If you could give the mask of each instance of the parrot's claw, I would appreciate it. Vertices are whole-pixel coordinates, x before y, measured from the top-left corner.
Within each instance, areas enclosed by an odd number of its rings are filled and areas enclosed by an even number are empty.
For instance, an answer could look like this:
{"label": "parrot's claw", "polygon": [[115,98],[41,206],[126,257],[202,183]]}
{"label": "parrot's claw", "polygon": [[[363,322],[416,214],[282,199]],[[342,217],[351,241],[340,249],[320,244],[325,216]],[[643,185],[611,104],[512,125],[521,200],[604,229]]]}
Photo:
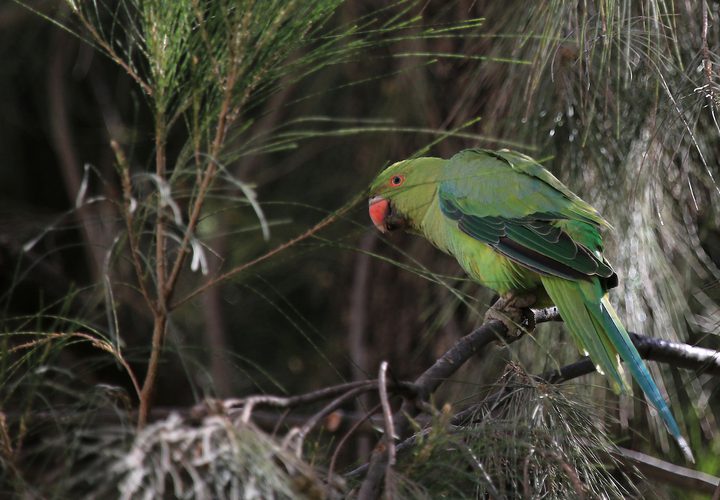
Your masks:
{"label": "parrot's claw", "polygon": [[485,321],[497,320],[503,323],[507,329],[507,334],[509,338],[514,339],[518,338],[527,332],[533,331],[535,327],[535,318],[530,308],[536,301],[536,297],[530,294],[520,295],[509,293],[499,298],[485,314]]}

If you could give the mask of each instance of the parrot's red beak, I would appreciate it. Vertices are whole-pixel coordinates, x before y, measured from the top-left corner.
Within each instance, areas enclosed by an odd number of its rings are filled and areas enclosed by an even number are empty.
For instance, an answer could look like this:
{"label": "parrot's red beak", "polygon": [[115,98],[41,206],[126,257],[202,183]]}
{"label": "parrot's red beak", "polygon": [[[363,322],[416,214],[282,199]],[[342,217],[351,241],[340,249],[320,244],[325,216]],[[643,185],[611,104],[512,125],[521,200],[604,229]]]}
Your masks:
{"label": "parrot's red beak", "polygon": [[369,214],[372,221],[375,226],[381,233],[385,233],[387,231],[386,222],[386,218],[390,210],[390,205],[389,201],[379,196],[376,196],[369,199]]}

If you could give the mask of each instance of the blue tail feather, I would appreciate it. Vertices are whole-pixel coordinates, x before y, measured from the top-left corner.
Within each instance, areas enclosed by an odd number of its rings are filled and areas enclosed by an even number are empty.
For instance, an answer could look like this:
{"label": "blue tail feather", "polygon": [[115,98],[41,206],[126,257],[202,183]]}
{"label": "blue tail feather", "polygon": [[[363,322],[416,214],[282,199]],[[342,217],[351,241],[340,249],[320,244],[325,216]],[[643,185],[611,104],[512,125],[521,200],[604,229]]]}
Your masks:
{"label": "blue tail feather", "polygon": [[633,377],[638,383],[651,403],[658,411],[662,419],[689,461],[694,463],[694,458],[688,443],[682,435],[676,421],[638,352],[606,296],[602,299],[600,307],[608,333],[620,357],[629,369]]}

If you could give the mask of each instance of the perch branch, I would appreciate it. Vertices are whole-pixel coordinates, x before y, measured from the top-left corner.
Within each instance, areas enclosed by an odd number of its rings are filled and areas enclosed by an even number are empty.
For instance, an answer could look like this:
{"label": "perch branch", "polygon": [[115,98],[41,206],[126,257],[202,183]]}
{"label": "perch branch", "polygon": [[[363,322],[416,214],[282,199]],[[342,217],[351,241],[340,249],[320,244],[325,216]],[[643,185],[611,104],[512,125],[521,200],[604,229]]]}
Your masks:
{"label": "perch branch", "polygon": [[[682,368],[713,375],[720,375],[720,352],[713,350],[641,335],[634,333],[630,333],[630,338],[643,359],[667,363]],[[547,372],[538,376],[538,380],[550,383],[559,383],[591,373],[595,371],[595,366],[589,358],[585,357],[577,362],[566,366],[558,370]]]}
{"label": "perch branch", "polygon": [[[491,320],[483,324],[471,333],[460,339],[429,368],[415,380],[414,385],[418,391],[420,398],[424,399],[438,388],[440,384],[451,376],[469,359],[487,345],[496,340],[512,343],[520,337],[507,336],[507,328],[501,321]],[[371,455],[369,469],[366,477],[361,486],[358,496],[358,500],[368,500],[377,498],[379,494],[380,484],[383,480],[387,455],[384,451],[384,446],[376,446]],[[414,400],[406,400],[394,417],[396,435],[403,437],[407,432],[410,426],[411,419],[418,414],[419,410]],[[559,318],[556,307],[551,310],[534,311],[536,322],[551,321]]]}
{"label": "perch branch", "polygon": [[[441,383],[457,371],[473,355],[494,340],[503,340],[509,344],[520,337],[508,337],[506,327],[499,321],[493,320],[485,323],[477,329],[459,340],[413,383],[420,397],[425,398],[437,389]],[[653,338],[631,333],[631,338],[643,359],[658,361],[712,375],[720,375],[720,352],[676,342]],[[380,447],[376,447],[371,456],[367,466],[352,472],[368,472],[361,486],[358,498],[364,500],[377,498],[385,469],[386,455]],[[557,383],[569,380],[594,372],[596,367],[587,357],[579,361],[555,371],[549,372],[536,376],[537,380],[549,383]],[[396,416],[396,434],[401,437],[405,435],[410,423],[410,419],[418,414],[418,408],[414,401],[406,400]],[[536,323],[561,320],[558,311],[555,307],[534,311]],[[487,398],[481,405],[497,402],[515,389],[509,385]],[[452,419],[452,423],[460,423],[478,412],[478,406],[473,406],[459,413]]]}

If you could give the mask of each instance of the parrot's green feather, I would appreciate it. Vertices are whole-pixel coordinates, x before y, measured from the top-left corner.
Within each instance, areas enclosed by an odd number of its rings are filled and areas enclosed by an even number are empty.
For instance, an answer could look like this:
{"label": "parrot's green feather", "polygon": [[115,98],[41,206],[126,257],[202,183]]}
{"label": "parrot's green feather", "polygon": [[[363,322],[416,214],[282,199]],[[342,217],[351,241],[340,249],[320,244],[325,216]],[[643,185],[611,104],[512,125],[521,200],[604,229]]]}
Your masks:
{"label": "parrot's green feather", "polygon": [[[692,455],[668,407],[607,298],[606,290],[617,284],[616,275],[604,257],[600,229],[611,227],[595,209],[578,197],[533,159],[521,154],[505,150],[495,152],[476,149],[462,151],[449,160],[434,158],[419,158],[396,163],[380,174],[371,187],[371,195],[386,198],[395,210],[405,218],[410,230],[424,236],[440,249],[454,256],[472,278],[500,293],[528,293],[548,297],[557,307],[579,349],[587,354],[610,381],[616,391],[629,390],[629,385],[622,375],[619,358],[623,360],[690,460]],[[397,188],[390,179],[402,179]]]}
{"label": "parrot's green feather", "polygon": [[597,280],[588,281],[584,280],[573,281],[552,277],[543,277],[542,282],[545,289],[559,310],[563,319],[579,348],[587,353],[600,369],[610,380],[615,391],[629,390],[627,383],[620,374],[618,367],[617,351],[608,337],[608,333],[604,327],[601,320],[600,302],[603,296],[603,292]]}
{"label": "parrot's green feather", "polygon": [[[476,149],[460,152],[448,162],[441,182],[440,191],[454,198],[461,208],[478,216],[489,216],[494,215],[510,218],[521,218],[532,213],[553,213],[559,218],[582,221],[604,227],[611,227],[592,207],[574,194],[549,172],[531,158],[514,152],[506,151],[496,152]],[[477,198],[478,187],[482,191],[483,197]]]}
{"label": "parrot's green feather", "polygon": [[555,222],[564,219],[552,214],[530,214],[523,218],[509,219],[495,216],[479,217],[465,212],[457,206],[453,200],[448,198],[441,186],[439,202],[441,210],[449,219],[458,221],[458,227],[461,231],[478,240],[489,245],[503,255],[522,265],[544,274],[548,274],[570,279],[577,279],[595,275],[605,278],[611,277],[613,272],[609,265],[590,250],[577,242]]}

